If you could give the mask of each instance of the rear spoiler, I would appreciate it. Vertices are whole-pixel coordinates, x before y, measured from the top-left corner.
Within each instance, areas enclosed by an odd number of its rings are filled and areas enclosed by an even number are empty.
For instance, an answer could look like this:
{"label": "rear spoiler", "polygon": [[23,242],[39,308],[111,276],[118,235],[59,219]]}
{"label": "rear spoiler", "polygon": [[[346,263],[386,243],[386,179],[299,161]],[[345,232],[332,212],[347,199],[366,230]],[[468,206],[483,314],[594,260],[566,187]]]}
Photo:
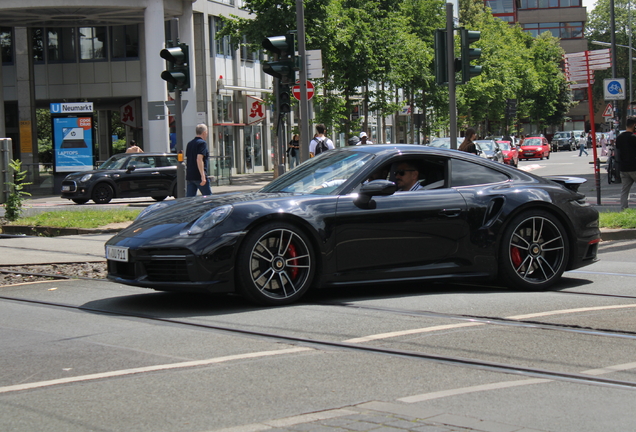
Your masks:
{"label": "rear spoiler", "polygon": [[545,176],[544,178],[555,182],[574,192],[578,192],[580,186],[587,181],[585,178],[564,176]]}

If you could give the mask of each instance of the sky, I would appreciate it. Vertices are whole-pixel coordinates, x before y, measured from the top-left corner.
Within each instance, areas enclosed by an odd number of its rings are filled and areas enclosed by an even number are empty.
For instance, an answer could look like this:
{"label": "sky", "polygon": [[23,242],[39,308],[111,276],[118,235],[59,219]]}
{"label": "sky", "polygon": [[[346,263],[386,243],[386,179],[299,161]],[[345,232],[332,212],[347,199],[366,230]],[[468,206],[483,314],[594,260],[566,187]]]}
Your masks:
{"label": "sky", "polygon": [[587,11],[588,13],[592,11],[593,10],[596,3],[596,0],[583,0],[582,3],[583,6],[587,7]]}

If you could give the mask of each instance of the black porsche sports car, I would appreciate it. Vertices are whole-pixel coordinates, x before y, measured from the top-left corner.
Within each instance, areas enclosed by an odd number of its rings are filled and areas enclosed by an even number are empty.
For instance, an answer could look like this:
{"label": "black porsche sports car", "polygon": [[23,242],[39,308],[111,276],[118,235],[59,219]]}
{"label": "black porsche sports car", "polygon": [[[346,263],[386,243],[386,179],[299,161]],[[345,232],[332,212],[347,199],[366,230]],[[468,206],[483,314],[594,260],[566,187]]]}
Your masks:
{"label": "black porsche sports car", "polygon": [[[597,212],[576,189],[586,180],[568,177],[543,178],[463,152],[412,145],[350,146],[323,153],[274,180],[260,191],[187,198],[157,203],[144,210],[132,225],[107,241],[108,278],[115,282],[163,291],[237,292],[260,304],[279,305],[297,301],[310,287],[341,286],[352,284],[373,284],[440,279],[498,279],[514,289],[543,290],[557,282],[564,271],[595,263],[600,235]],[[396,192],[395,168],[404,161],[415,167],[421,187],[418,191]]]}

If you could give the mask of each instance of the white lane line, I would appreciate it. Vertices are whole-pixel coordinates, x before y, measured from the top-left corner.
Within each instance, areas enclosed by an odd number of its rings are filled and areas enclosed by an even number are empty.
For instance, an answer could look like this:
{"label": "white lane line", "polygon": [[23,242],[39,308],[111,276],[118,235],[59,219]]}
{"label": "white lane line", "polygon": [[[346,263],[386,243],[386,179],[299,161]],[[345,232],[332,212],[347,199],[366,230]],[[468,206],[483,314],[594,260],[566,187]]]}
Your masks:
{"label": "white lane line", "polygon": [[[553,382],[553,380],[536,378],[538,379],[528,379],[512,381],[507,381],[454,389],[428,393],[410,396],[397,399],[399,401],[407,403],[413,403],[442,398],[444,397],[462,395],[471,393],[509,388],[535,384]],[[636,362],[621,364],[598,369],[594,369],[580,372],[582,374],[592,375],[596,376],[621,371],[636,369]]]}
{"label": "white lane line", "polygon": [[305,414],[278,419],[268,420],[261,423],[256,423],[243,425],[221,429],[214,430],[214,432],[257,432],[275,428],[282,428],[296,425],[306,423],[334,418],[351,415],[355,415],[360,413],[359,411],[355,411],[344,409],[335,409],[326,411]]}
{"label": "white lane line", "polygon": [[183,368],[196,367],[238,360],[257,358],[295,353],[315,350],[312,348],[302,347],[292,348],[279,350],[255,352],[228,356],[209,359],[158,365],[128,369],[65,378],[36,382],[0,387],[0,394],[63,384],[101,379],[136,374]]}
{"label": "white lane line", "polygon": [[[486,325],[486,323],[459,323],[455,324],[443,325],[385,333],[350,339],[342,342],[349,343],[362,343],[377,340],[416,334],[426,333],[445,330],[468,327],[481,326]],[[583,308],[567,309],[551,311],[520,315],[505,317],[505,319],[520,320],[530,318],[542,317],[574,313],[595,311],[628,308],[636,308],[636,304],[628,304],[626,305],[616,305],[592,307]]]}

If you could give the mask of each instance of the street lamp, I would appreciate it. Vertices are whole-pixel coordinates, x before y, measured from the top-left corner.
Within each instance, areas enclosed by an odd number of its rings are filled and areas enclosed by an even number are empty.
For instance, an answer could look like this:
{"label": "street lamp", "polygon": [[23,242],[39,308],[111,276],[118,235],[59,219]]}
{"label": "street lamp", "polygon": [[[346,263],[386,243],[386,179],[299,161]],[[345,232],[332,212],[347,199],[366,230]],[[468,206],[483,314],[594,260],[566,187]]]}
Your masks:
{"label": "street lamp", "polygon": [[[629,63],[629,108],[631,112],[633,91],[632,84],[632,61],[636,59],[635,57],[631,57]],[[592,44],[611,47],[612,45],[611,43],[598,41],[591,41]],[[636,49],[630,46],[625,45],[615,44],[615,46],[620,47],[627,48],[633,51],[636,51]]]}

